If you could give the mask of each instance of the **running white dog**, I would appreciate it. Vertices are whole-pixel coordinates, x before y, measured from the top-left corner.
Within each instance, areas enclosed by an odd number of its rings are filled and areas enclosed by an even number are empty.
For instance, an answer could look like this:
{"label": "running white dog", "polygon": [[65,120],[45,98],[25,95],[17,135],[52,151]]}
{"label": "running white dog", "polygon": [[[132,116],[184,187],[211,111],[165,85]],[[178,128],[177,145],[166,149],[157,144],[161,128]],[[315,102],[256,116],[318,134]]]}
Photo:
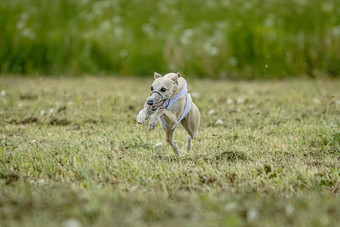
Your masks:
{"label": "running white dog", "polygon": [[176,142],[173,138],[173,133],[179,123],[181,123],[187,132],[186,149],[190,150],[192,146],[192,139],[196,138],[200,124],[200,113],[197,107],[192,101],[190,94],[188,92],[186,80],[182,77],[180,73],[168,73],[163,77],[159,74],[155,72],[154,75],[154,81],[151,87],[151,95],[148,97],[143,109],[139,113],[137,117],[137,121],[139,124],[143,124],[150,114],[155,113],[150,117],[149,130],[153,130],[157,124],[158,120],[160,120],[164,133],[166,141],[171,145],[177,157],[180,157],[180,153],[177,146]]}

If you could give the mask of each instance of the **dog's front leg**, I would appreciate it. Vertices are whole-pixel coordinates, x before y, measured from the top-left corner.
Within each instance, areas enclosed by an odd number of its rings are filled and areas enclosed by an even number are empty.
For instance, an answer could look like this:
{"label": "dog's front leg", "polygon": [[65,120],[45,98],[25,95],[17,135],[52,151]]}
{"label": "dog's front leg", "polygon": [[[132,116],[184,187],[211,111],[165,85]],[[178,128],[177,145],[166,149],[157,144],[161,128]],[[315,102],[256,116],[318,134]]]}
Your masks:
{"label": "dog's front leg", "polygon": [[155,114],[151,116],[149,124],[149,130],[153,130],[157,124],[160,117],[163,115],[169,119],[171,123],[171,125],[174,125],[176,123],[177,119],[175,114],[163,108],[159,108],[155,113]]}
{"label": "dog's front leg", "polygon": [[153,130],[156,126],[160,116],[163,114],[164,110],[163,108],[158,108],[156,112],[152,115],[149,122],[149,126],[148,128],[150,131]]}
{"label": "dog's front leg", "polygon": [[139,114],[138,114],[136,119],[138,124],[143,124],[148,118],[152,112],[151,107],[146,104],[145,103],[144,109],[140,110]]}

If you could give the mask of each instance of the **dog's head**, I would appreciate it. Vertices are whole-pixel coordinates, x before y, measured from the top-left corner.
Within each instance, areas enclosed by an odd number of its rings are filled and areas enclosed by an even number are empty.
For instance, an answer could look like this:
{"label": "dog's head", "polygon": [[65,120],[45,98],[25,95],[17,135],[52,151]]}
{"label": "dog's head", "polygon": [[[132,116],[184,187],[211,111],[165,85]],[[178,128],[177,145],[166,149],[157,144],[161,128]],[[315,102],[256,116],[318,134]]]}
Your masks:
{"label": "dog's head", "polygon": [[151,86],[151,94],[147,100],[147,104],[154,110],[161,106],[177,91],[178,87],[178,78],[182,76],[181,75],[180,73],[169,73],[164,76],[164,77],[158,73],[154,72],[154,79],[155,79]]}

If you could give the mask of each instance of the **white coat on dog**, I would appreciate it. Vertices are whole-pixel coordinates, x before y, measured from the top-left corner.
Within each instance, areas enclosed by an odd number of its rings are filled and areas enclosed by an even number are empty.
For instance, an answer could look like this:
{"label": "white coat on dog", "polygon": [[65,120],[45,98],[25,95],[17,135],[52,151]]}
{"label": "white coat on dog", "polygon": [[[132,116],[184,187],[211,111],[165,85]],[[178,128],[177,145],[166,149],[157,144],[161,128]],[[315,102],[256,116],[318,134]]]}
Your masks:
{"label": "white coat on dog", "polygon": [[169,73],[163,76],[155,72],[154,75],[154,81],[151,86],[151,95],[148,97],[143,109],[139,112],[136,123],[143,124],[148,117],[153,113],[150,119],[149,126],[149,130],[153,130],[160,119],[166,141],[171,145],[177,157],[180,157],[180,153],[177,146],[176,142],[173,138],[174,131],[179,123],[181,123],[187,132],[186,149],[190,150],[192,146],[192,139],[196,138],[200,124],[200,113],[197,107],[192,101],[190,94],[188,93],[186,80],[182,77],[180,73]]}

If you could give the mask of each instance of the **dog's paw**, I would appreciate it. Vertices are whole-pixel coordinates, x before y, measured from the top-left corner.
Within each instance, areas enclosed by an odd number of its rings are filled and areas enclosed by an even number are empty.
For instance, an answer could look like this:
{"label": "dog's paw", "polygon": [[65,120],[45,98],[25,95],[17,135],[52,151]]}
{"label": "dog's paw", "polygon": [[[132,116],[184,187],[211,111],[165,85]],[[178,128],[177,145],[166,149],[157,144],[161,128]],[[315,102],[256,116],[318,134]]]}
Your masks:
{"label": "dog's paw", "polygon": [[146,117],[146,115],[144,111],[142,110],[141,110],[138,115],[136,119],[136,120],[138,124],[142,124],[145,123]]}
{"label": "dog's paw", "polygon": [[145,119],[141,117],[138,115],[136,120],[138,124],[144,124],[145,123]]}
{"label": "dog's paw", "polygon": [[157,123],[157,119],[151,118],[149,122],[149,127],[148,128],[150,132],[152,130],[156,127]]}

